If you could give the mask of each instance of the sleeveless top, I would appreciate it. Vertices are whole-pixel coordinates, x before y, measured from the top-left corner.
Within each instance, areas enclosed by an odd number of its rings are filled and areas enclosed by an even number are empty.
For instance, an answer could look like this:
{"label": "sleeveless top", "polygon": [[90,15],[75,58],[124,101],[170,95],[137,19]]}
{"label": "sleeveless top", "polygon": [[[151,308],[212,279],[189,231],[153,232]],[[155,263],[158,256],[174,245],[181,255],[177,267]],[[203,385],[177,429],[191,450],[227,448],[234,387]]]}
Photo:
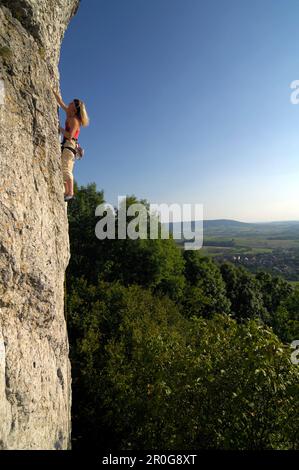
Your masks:
{"label": "sleeveless top", "polygon": [[[80,126],[79,128],[76,132],[74,136],[75,139],[77,140],[79,136],[80,132]],[[67,119],[66,121],[65,124],[65,130],[68,132],[70,132],[70,127],[67,123]]]}

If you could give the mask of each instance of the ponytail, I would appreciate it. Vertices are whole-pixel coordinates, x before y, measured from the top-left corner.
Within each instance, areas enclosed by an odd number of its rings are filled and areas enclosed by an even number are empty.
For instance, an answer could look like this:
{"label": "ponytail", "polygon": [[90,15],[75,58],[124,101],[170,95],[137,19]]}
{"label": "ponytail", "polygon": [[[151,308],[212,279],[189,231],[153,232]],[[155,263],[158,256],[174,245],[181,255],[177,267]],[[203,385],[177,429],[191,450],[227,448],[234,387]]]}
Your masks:
{"label": "ponytail", "polygon": [[77,116],[82,126],[85,127],[89,125],[89,118],[86,109],[85,104],[83,101],[76,99],[74,99],[74,101],[76,108],[77,112]]}

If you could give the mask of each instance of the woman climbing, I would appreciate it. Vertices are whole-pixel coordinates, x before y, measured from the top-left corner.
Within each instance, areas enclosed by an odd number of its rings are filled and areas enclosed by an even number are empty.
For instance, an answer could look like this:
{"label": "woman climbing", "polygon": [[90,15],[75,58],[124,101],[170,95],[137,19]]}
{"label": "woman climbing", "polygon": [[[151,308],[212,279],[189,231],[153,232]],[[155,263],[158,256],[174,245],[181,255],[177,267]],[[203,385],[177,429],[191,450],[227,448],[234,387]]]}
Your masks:
{"label": "woman climbing", "polygon": [[74,198],[73,187],[73,169],[75,158],[75,151],[81,126],[85,127],[89,124],[89,120],[84,102],[78,99],[75,99],[67,105],[63,101],[59,94],[53,89],[54,94],[58,104],[66,113],[65,129],[60,126],[60,130],[64,137],[61,145],[62,149],[62,167],[65,190],[64,200],[69,201]]}

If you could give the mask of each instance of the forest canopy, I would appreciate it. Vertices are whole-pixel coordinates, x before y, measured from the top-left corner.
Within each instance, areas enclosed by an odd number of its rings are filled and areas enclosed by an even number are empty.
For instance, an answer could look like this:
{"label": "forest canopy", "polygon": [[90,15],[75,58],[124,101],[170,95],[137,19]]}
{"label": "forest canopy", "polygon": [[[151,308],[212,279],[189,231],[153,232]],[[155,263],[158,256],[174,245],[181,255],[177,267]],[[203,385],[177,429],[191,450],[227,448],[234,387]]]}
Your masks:
{"label": "forest canopy", "polygon": [[[73,382],[73,448],[99,446],[103,449],[135,450],[154,449],[299,449],[298,433],[299,367],[291,362],[290,342],[299,338],[299,290],[282,278],[260,271],[255,275],[228,262],[218,264],[198,250],[186,251],[179,249],[173,239],[98,240],[95,235],[95,208],[104,201],[103,191],[97,191],[95,183],[76,188],[77,196],[68,209],[71,256],[66,278],[66,313],[69,335]],[[130,196],[128,202],[141,202],[134,196]]]}

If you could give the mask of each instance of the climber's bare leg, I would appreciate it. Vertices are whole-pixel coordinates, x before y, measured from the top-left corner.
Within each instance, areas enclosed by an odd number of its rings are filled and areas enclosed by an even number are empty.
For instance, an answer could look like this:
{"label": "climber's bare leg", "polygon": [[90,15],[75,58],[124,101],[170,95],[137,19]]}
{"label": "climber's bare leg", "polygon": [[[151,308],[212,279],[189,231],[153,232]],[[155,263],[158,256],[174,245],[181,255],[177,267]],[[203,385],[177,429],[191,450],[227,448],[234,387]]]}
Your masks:
{"label": "climber's bare leg", "polygon": [[65,195],[70,195],[69,181],[71,180],[67,179],[66,179],[64,183],[65,189]]}
{"label": "climber's bare leg", "polygon": [[68,178],[64,183],[65,187],[65,195],[69,196],[73,196],[73,180]]}
{"label": "climber's bare leg", "polygon": [[68,185],[69,183],[68,190],[68,194],[71,196],[73,196],[73,179],[69,179]]}

